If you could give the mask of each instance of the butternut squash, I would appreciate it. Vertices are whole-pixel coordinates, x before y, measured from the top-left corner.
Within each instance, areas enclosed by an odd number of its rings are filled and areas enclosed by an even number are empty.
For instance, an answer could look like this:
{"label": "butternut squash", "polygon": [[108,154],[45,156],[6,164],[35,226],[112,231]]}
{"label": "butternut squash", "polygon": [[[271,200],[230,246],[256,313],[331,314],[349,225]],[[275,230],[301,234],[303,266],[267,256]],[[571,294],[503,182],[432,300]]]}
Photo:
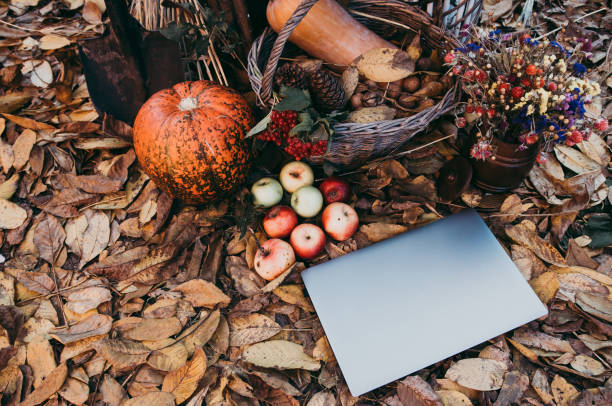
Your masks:
{"label": "butternut squash", "polygon": [[[374,48],[398,48],[382,38],[357,21],[343,8],[334,0],[319,0],[309,11],[295,28],[291,35],[289,40],[311,55],[328,63],[342,68],[351,64],[355,58]],[[279,32],[298,6],[302,0],[271,0],[267,7],[267,20],[274,31]]]}

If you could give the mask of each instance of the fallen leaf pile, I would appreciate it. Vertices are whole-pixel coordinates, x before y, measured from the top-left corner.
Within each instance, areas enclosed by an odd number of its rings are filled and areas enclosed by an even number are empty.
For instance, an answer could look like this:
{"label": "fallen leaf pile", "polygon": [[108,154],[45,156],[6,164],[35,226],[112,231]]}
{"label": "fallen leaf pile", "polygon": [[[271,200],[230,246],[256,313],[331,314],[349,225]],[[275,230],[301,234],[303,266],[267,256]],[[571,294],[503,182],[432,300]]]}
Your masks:
{"label": "fallen leaf pile", "polygon": [[[47,1],[15,0],[0,3],[1,92],[0,99],[0,404],[4,405],[257,405],[336,405],[376,404],[392,406],[518,405],[612,405],[612,229],[610,181],[605,168],[610,163],[609,144],[593,137],[574,148],[558,146],[545,164],[535,167],[522,187],[507,195],[486,195],[471,188],[455,203],[439,201],[434,173],[453,152],[451,144],[441,143],[418,156],[372,163],[346,175],[353,187],[362,226],[353,238],[341,243],[327,242],[325,253],[310,263],[298,263],[273,281],[265,281],[252,270],[257,246],[266,238],[259,225],[263,213],[253,211],[244,188],[234,199],[200,209],[174,202],[140,171],[131,144],[131,128],[107,115],[100,117],[91,103],[78,57],[77,42],[103,32],[104,1],[93,0]],[[477,208],[551,314],[356,399],[350,394],[299,274],[307,266],[334,258],[436,220],[465,207]]]}

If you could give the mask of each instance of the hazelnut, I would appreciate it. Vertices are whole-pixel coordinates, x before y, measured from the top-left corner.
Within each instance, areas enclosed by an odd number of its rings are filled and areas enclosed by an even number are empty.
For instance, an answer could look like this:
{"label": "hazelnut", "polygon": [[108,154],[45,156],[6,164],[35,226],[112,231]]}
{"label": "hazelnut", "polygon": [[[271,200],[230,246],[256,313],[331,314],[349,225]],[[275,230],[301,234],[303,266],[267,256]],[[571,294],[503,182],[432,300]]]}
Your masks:
{"label": "hazelnut", "polygon": [[382,99],[379,94],[378,94],[374,92],[366,92],[365,94],[364,92],[362,99],[362,103],[364,107],[374,107],[380,104],[382,100]]}
{"label": "hazelnut", "polygon": [[444,85],[445,89],[449,89],[452,88],[455,82],[454,82],[453,78],[447,75],[445,75],[441,77],[439,81]]}
{"label": "hazelnut", "polygon": [[430,73],[422,75],[421,80],[421,86],[426,86],[424,85],[430,82],[437,81],[438,81],[440,77],[440,74],[433,73]]}
{"label": "hazelnut", "polygon": [[435,101],[433,99],[429,98],[426,98],[422,99],[416,108],[417,112],[418,110],[419,112],[435,105]]}
{"label": "hazelnut", "polygon": [[379,89],[378,88],[377,82],[376,82],[372,80],[367,80],[366,79],[365,84],[368,89],[373,90]]}
{"label": "hazelnut", "polygon": [[402,82],[402,86],[403,90],[407,91],[412,93],[418,90],[421,86],[421,82],[418,76],[412,76],[405,78]]}
{"label": "hazelnut", "polygon": [[357,109],[363,106],[362,101],[362,94],[358,93],[356,93],[351,97],[350,102],[353,109]]}
{"label": "hazelnut", "polygon": [[400,84],[393,82],[391,83],[390,83],[388,88],[387,91],[387,96],[391,98],[397,98],[400,94],[402,90],[401,84]]}
{"label": "hazelnut", "polygon": [[433,67],[433,63],[431,59],[428,57],[422,57],[417,60],[416,65],[416,70],[421,71],[431,71]]}
{"label": "hazelnut", "polygon": [[418,98],[409,94],[405,93],[402,93],[397,100],[398,104],[402,107],[410,109],[414,108],[417,104]]}

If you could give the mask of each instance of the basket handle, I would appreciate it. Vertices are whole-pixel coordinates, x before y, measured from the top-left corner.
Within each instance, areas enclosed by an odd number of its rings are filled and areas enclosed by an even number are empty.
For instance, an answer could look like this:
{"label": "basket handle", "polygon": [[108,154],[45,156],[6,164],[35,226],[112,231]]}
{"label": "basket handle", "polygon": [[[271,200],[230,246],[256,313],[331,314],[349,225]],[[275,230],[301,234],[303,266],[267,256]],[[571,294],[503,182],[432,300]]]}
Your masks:
{"label": "basket handle", "polygon": [[268,101],[272,95],[272,89],[273,77],[286,42],[295,28],[318,0],[304,0],[294,11],[292,15],[287,21],[279,33],[274,43],[264,71],[262,82],[261,92],[262,100]]}

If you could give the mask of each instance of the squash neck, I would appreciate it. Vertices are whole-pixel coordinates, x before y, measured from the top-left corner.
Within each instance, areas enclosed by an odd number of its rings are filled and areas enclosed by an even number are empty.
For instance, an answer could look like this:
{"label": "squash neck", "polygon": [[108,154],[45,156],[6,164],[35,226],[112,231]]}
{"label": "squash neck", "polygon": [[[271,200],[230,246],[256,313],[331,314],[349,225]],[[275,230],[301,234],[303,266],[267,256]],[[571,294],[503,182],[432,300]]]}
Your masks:
{"label": "squash neck", "polygon": [[184,97],[179,101],[178,105],[178,109],[181,111],[185,111],[192,110],[196,108],[197,108],[198,103],[197,98],[193,97]]}

